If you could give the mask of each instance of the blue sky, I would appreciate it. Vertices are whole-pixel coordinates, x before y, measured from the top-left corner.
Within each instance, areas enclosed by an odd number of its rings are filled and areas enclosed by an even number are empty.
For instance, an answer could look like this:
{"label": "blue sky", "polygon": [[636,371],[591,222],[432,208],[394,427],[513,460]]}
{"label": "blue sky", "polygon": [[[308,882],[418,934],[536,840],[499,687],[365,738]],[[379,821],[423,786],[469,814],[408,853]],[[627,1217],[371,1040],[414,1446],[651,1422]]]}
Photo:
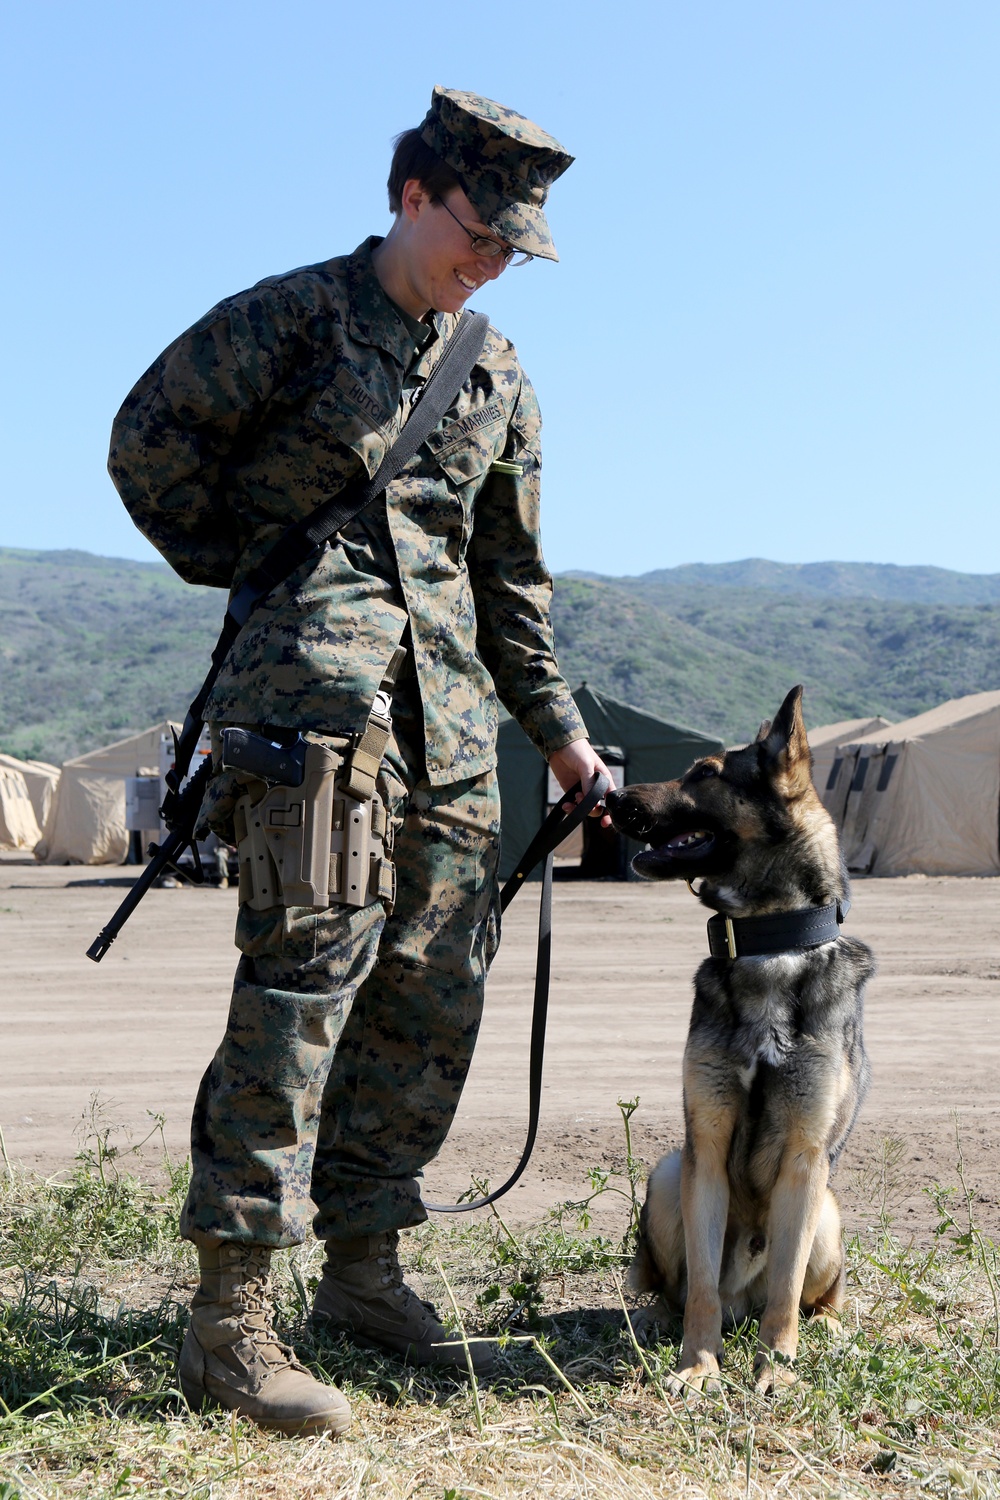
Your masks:
{"label": "blue sky", "polygon": [[578,157],[550,198],[550,219],[563,262],[510,271],[474,299],[515,342],[538,390],[545,420],[544,540],[550,566],[625,574],[692,561],[858,559],[998,572],[1000,163],[996,81],[1000,59],[1000,7],[994,1],[696,0],[592,5],[339,4],[307,0],[173,0],[172,4],[7,2],[0,33],[5,358],[0,363],[2,442],[0,545],[70,547],[135,558],[154,556],[125,515],[104,470],[109,423],[129,387],[165,344],[221,297],[272,273],[342,252],[388,224],[384,187],[391,135],[422,118],[434,82],[486,93],[532,116]]}

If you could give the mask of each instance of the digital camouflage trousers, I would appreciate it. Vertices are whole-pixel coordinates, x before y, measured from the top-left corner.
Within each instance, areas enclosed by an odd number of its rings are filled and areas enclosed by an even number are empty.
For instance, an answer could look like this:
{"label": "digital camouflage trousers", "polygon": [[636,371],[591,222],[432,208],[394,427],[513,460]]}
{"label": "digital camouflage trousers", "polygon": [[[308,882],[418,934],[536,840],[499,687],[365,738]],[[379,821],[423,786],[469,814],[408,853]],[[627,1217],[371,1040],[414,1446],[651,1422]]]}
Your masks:
{"label": "digital camouflage trousers", "polygon": [[422,779],[422,755],[409,748],[405,730],[419,722],[413,706],[393,699],[394,731],[378,786],[397,828],[395,848],[398,896],[389,918],[380,900],[362,908],[336,904],[327,909],[240,907],[236,935],[239,960],[225,1036],[200,1085],[192,1126],[192,1179],[181,1222],[183,1236],[203,1245],[232,1240],[278,1248],[302,1242],[312,1205],[319,1238],[351,1238],[419,1224],[427,1217],[418,1191],[421,1169],[440,1150],[457,1108],[480,1026],[486,974],[500,935],[498,898],[499,802],[495,773],[437,788]]}

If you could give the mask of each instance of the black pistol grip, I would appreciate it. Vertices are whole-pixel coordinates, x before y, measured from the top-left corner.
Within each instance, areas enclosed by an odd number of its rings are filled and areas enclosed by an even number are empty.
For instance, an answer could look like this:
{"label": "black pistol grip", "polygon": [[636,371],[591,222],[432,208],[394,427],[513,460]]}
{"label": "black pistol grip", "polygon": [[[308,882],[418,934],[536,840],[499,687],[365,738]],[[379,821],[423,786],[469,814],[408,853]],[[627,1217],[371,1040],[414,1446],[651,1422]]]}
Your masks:
{"label": "black pistol grip", "polygon": [[300,734],[291,746],[286,747],[252,731],[237,727],[228,727],[223,730],[222,766],[224,770],[238,771],[275,785],[298,787],[304,782],[306,742]]}

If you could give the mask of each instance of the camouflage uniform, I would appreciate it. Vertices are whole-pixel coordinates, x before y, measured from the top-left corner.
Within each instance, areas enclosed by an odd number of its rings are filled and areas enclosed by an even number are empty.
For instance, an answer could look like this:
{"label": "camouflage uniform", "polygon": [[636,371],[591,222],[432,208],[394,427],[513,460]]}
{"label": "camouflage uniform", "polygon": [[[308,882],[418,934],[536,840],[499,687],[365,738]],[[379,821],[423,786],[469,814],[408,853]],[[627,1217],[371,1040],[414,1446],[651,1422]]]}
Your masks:
{"label": "camouflage uniform", "polygon": [[[379,787],[396,823],[397,906],[387,920],[382,906],[240,910],[236,941],[242,951],[225,1038],[201,1085],[193,1128],[194,1175],[183,1224],[189,1238],[281,1246],[303,1238],[303,1207],[311,1190],[321,1237],[373,1234],[422,1220],[416,1177],[441,1145],[457,1105],[479,1026],[484,978],[497,938],[496,883],[499,825],[494,752],[498,695],[545,756],[587,734],[554,658],[549,612],[551,585],[538,542],[540,413],[513,346],[491,327],[482,356],[449,412],[387,492],[263,601],[238,636],[206,710],[210,721],[290,728],[342,742],[359,734],[397,644],[408,648],[408,671],[393,696],[394,729]],[[237,588],[286,527],[357,476],[374,473],[458,320],[444,313],[419,323],[388,300],[373,269],[371,239],[346,256],[273,278],[222,302],[164,352],[129,395],[115,422],[109,470],[134,520],[183,578]],[[547,184],[570,161],[546,135],[518,206],[496,197],[504,167],[483,162],[470,197],[491,227],[495,217],[553,257],[541,208]],[[470,116],[469,97],[437,89],[425,133],[441,156],[473,149],[453,136],[464,118],[474,118],[480,155],[494,128],[487,109]],[[523,151],[536,127],[503,110],[510,144]],[[232,788],[222,776],[214,789],[215,827],[224,832]]]}

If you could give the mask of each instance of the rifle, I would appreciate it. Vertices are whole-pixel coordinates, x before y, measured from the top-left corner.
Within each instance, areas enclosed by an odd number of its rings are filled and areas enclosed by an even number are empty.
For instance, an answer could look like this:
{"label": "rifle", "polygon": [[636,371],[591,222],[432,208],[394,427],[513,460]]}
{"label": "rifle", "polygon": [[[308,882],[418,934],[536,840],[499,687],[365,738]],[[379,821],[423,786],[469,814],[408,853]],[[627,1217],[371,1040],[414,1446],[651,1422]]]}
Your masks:
{"label": "rifle", "polygon": [[204,877],[194,837],[200,803],[211,772],[211,756],[181,789],[204,725],[203,714],[212,689],[230,649],[258,603],[381,494],[400,473],[444,415],[464,385],[482,351],[488,328],[488,316],[466,310],[429,376],[400,433],[370,480],[356,481],[286,529],[230,601],[207,678],[189,708],[179,737],[175,734],[175,761],[166,778],[167,791],[161,812],[171,832],[162,845],[149,845],[152,860],[86,954],[98,963],[152,883],[190,847],[195,861],[194,884],[202,884]]}
{"label": "rifle", "polygon": [[177,862],[186,849],[191,848],[194,862],[194,874],[185,876],[195,884],[202,884],[205,878],[195,835],[202,799],[213,770],[212,757],[206,754],[202,763],[173,801],[170,813],[171,830],[161,845],[150,843],[148,851],[152,858],[108,923],[87,950],[87,958],[100,963],[123,926],[151,886],[168,870],[177,868]]}

